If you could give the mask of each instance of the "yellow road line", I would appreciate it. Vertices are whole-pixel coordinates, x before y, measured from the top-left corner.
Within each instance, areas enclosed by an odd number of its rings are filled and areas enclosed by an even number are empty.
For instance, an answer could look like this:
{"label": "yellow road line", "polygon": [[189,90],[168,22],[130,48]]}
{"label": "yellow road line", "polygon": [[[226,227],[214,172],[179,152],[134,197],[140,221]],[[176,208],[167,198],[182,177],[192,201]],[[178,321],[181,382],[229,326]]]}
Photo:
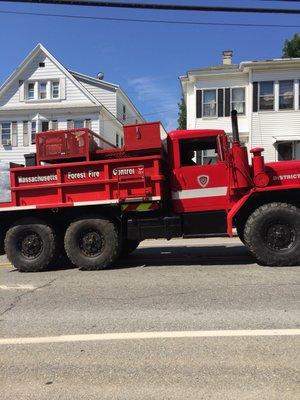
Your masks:
{"label": "yellow road line", "polygon": [[0,263],[0,268],[3,268],[12,267],[12,264],[8,262],[4,263]]}

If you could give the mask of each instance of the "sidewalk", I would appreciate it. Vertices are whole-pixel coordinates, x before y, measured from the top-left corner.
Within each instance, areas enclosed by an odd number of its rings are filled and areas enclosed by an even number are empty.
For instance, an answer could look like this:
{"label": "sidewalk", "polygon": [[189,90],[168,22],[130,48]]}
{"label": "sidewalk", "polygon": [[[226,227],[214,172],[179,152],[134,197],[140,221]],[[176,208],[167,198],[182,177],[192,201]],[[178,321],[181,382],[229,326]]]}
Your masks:
{"label": "sidewalk", "polygon": [[172,246],[172,247],[176,246],[180,247],[181,246],[211,246],[220,245],[229,246],[242,245],[242,244],[238,237],[228,238],[230,237],[212,237],[208,238],[195,238],[191,239],[175,238],[170,240],[162,239],[151,239],[143,241],[138,248],[157,247],[165,247]]}

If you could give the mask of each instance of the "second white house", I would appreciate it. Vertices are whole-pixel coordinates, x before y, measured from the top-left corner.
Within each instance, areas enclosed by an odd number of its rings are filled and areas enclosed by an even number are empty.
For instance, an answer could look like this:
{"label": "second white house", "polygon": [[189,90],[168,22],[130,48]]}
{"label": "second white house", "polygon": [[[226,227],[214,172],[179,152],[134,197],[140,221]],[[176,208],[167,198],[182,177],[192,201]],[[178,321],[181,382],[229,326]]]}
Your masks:
{"label": "second white house", "polygon": [[300,58],[276,59],[261,61],[245,61],[238,64],[232,64],[232,51],[224,51],[221,65],[205,68],[189,70],[186,75],[180,77],[184,97],[187,107],[187,129],[223,129],[231,135],[230,111],[235,108],[238,112],[241,141],[245,143],[248,148],[260,146],[265,148],[265,157],[267,161],[272,161],[300,159],[300,90],[299,86],[300,70]]}

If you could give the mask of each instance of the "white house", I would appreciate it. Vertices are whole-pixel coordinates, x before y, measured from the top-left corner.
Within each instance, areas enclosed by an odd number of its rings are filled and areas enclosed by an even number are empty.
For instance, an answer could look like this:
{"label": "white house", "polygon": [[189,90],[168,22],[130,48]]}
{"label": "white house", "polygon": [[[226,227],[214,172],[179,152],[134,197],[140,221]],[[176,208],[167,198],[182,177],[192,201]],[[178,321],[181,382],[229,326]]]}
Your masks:
{"label": "white house", "polygon": [[180,77],[183,94],[187,107],[187,129],[223,129],[231,135],[230,111],[235,108],[239,114],[239,124],[241,140],[250,148],[259,146],[265,148],[265,157],[267,161],[274,161],[286,159],[300,159],[300,91],[299,87],[300,71],[300,58],[276,59],[261,61],[245,61],[238,64],[232,64],[232,51],[223,51],[223,64],[216,66],[191,70],[184,76]]}
{"label": "white house", "polygon": [[123,136],[122,128],[124,124],[143,122],[143,118],[127,96],[118,85],[104,81],[101,75],[97,78],[90,77],[67,69],[42,45],[38,44],[0,88],[0,161],[8,161],[24,163],[24,154],[35,151],[35,134],[39,131],[73,128],[87,127],[100,134],[110,142],[118,146],[122,146]]}

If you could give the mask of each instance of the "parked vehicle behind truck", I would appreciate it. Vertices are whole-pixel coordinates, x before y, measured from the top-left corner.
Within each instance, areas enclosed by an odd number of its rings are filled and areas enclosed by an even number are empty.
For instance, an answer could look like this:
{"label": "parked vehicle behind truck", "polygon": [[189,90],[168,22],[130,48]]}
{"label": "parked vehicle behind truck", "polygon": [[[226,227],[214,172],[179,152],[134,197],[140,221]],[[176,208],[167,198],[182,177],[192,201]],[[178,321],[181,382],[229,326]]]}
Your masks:
{"label": "parked vehicle behind truck", "polygon": [[0,205],[0,242],[12,264],[21,271],[41,271],[52,265],[60,254],[66,254],[73,264],[85,270],[103,269],[113,265],[120,256],[132,252],[143,239],[158,238],[189,237],[232,235],[234,226],[240,238],[260,263],[268,265],[292,265],[300,261],[300,161],[287,161],[264,164],[263,148],[251,149],[252,161],[249,166],[247,150],[239,141],[237,113],[232,111],[233,138],[231,142],[223,130],[178,130],[167,134],[159,122],[124,126],[124,148],[114,148],[87,129],[76,129],[65,131],[51,131],[37,134],[35,160],[26,166],[12,165],[9,170],[2,169]]}

